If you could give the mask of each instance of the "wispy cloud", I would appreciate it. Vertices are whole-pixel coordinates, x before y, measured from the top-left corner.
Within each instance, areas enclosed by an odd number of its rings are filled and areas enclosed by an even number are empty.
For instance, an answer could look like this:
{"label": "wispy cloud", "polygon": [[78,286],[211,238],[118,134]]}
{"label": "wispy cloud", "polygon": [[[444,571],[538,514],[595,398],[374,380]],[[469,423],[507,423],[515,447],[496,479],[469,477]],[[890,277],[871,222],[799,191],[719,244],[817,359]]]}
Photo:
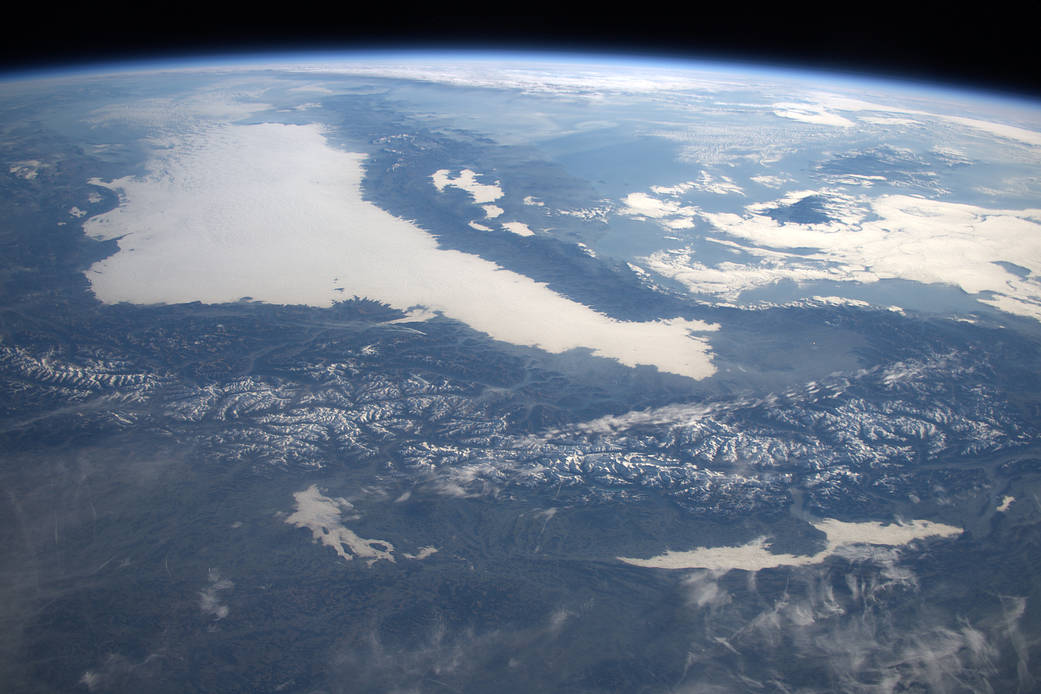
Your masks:
{"label": "wispy cloud", "polygon": [[[882,558],[866,563],[860,560],[790,569],[784,589],[770,594],[752,584],[729,584],[735,599],[713,605],[687,604],[705,628],[705,635],[692,641],[683,680],[673,691],[684,692],[748,689],[752,677],[758,678],[756,688],[784,691],[804,691],[796,684],[810,676],[818,682],[829,682],[828,689],[859,694],[887,694],[914,690],[992,692],[1005,674],[999,672],[999,661],[1014,641],[1005,624],[1019,624],[1018,599],[1009,600],[1008,620],[1001,619],[1002,605],[995,600],[982,599],[977,606],[985,615],[974,621],[922,603],[922,586],[910,570],[893,571],[895,559]],[[696,585],[710,585],[712,574],[699,572],[686,579]],[[1021,692],[1029,689],[1034,681],[1022,667]]]}
{"label": "wispy cloud", "polygon": [[479,60],[456,59],[439,63],[426,58],[412,62],[407,60],[382,63],[372,61],[356,62],[341,61],[306,64],[288,64],[283,68],[295,71],[334,74],[349,74],[425,81],[459,87],[520,90],[531,94],[550,94],[581,98],[597,99],[606,93],[628,97],[635,94],[644,96],[679,91],[711,94],[748,88],[748,75],[717,73],[680,68],[672,69],[661,64],[645,67],[616,63],[612,64],[542,61]]}
{"label": "wispy cloud", "polygon": [[[866,101],[862,99],[831,93],[816,93],[810,97],[810,103],[803,107],[807,109],[849,111],[857,112],[862,111],[881,113],[896,113],[910,115],[955,124],[972,130],[1034,147],[1041,147],[1041,131],[1001,122],[926,111],[895,104],[884,104]],[[876,118],[885,118],[885,116],[876,116]]]}
{"label": "wispy cloud", "polygon": [[330,668],[333,677],[332,692],[364,691],[411,692],[427,691],[431,684],[441,691],[474,691],[486,688],[490,672],[502,676],[528,674],[534,669],[550,682],[556,676],[567,679],[567,667],[560,673],[547,672],[546,660],[559,657],[567,633],[581,618],[582,610],[559,606],[532,620],[527,627],[505,625],[492,629],[480,629],[470,626],[456,627],[439,611],[429,612],[423,626],[414,629],[403,642],[386,640],[375,627],[362,632],[335,648]]}
{"label": "wispy cloud", "polygon": [[224,619],[229,613],[229,607],[220,601],[219,592],[229,590],[234,587],[234,583],[228,579],[223,577],[218,569],[210,568],[208,574],[208,585],[200,591],[200,607],[203,613],[213,615],[217,620]]}

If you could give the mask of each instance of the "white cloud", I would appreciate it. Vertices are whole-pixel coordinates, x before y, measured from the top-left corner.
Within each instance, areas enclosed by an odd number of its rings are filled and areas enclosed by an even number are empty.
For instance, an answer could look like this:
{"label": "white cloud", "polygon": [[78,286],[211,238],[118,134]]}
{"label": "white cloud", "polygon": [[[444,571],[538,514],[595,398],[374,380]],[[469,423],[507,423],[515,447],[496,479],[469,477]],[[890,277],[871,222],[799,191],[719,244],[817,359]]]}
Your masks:
{"label": "white cloud", "polygon": [[773,104],[774,115],[815,125],[821,125],[847,128],[855,126],[855,123],[842,116],[828,111],[824,105],[815,103],[794,103],[786,102]]}
{"label": "white cloud", "polygon": [[1029,656],[1030,650],[1026,639],[1019,628],[1019,623],[1026,612],[1027,598],[1018,596],[1001,596],[1003,612],[1003,625],[1018,659],[1018,664],[1017,668],[1020,690],[1025,691],[1031,689],[1035,683],[1035,679],[1029,671]]}
{"label": "white cloud", "polygon": [[862,300],[845,297],[831,296],[812,296],[811,301],[818,303],[833,306],[839,306],[844,305],[862,308],[869,307],[870,303],[866,301]]}
{"label": "white cloud", "polygon": [[319,490],[315,484],[304,490],[293,494],[297,510],[285,519],[286,523],[310,530],[315,541],[331,548],[347,562],[356,557],[363,558],[370,567],[378,560],[394,561],[394,545],[384,540],[362,538],[342,524],[342,513],[354,509],[346,499],[325,497]]}
{"label": "white cloud", "polygon": [[979,299],[980,302],[990,305],[1000,310],[1008,313],[1030,317],[1041,322],[1041,299],[1034,297],[1014,297],[1002,295],[998,295],[992,297]]}
{"label": "white cloud", "polygon": [[506,230],[520,236],[533,236],[534,232],[524,223],[518,222],[503,222],[502,225]]}
{"label": "white cloud", "polygon": [[651,191],[657,194],[675,196],[688,192],[693,188],[693,184],[690,181],[670,186],[651,186]]}
{"label": "white cloud", "polygon": [[596,252],[586,244],[582,242],[576,242],[575,246],[576,245],[582,252],[591,257],[594,258],[598,257]]}
{"label": "white cloud", "polygon": [[635,216],[639,216],[658,219],[680,215],[685,216],[692,216],[699,210],[695,207],[685,205],[673,200],[665,200],[643,193],[638,192],[627,195],[622,201],[624,207],[620,208],[620,213]]}
{"label": "white cloud", "polygon": [[957,116],[945,116],[938,116],[949,122],[957,124],[1002,138],[1017,141],[1037,147],[1041,146],[1041,132],[1027,129],[1007,124]]}
{"label": "white cloud", "polygon": [[678,196],[693,190],[723,195],[734,194],[745,195],[743,189],[735,183],[733,179],[724,175],[714,175],[702,169],[698,178],[669,186],[652,186],[651,191],[659,195]]}
{"label": "white cloud", "polygon": [[334,91],[326,87],[316,84],[309,84],[290,88],[288,91],[293,92],[309,92],[325,94],[334,94]]}
{"label": "white cloud", "polygon": [[619,208],[618,213],[642,219],[655,219],[667,229],[688,229],[693,227],[695,216],[699,211],[697,207],[685,205],[675,200],[665,200],[643,193],[631,193],[622,200],[623,207]]}
{"label": "white cloud", "polygon": [[876,183],[887,181],[886,177],[879,175],[873,175],[851,174],[850,173],[838,175],[829,175],[828,179],[831,183],[839,185],[866,187],[872,186]]}
{"label": "white cloud", "polygon": [[620,561],[633,565],[651,568],[680,569],[696,568],[717,571],[741,570],[752,571],[782,566],[802,566],[820,563],[830,556],[857,550],[866,546],[878,546],[889,547],[905,545],[915,540],[930,537],[948,537],[960,534],[963,530],[956,527],[924,520],[915,520],[905,524],[884,524],[877,522],[845,522],[834,519],[825,519],[812,524],[827,536],[827,547],[811,555],[796,555],[771,552],[767,546],[767,538],[761,537],[741,546],[703,547],[688,551],[671,551],[646,559],[618,557]]}
{"label": "white cloud", "polygon": [[[318,125],[263,124],[213,127],[168,139],[168,147],[155,152],[147,175],[97,183],[120,193],[119,207],[86,221],[85,230],[94,238],[119,240],[120,252],[93,265],[86,274],[98,298],[107,303],[232,302],[246,296],[271,303],[328,306],[341,297],[335,286],[345,286],[346,293],[377,299],[403,310],[425,305],[496,339],[557,353],[582,347],[631,367],[642,363],[691,378],[705,378],[715,373],[706,340],[690,333],[717,329],[712,324],[676,319],[637,323],[615,320],[563,297],[541,284],[473,255],[438,248],[435,238],[409,221],[399,219],[363,199],[360,189],[364,156],[329,147]],[[445,177],[445,186],[453,179],[469,186],[470,176]],[[499,194],[482,186],[478,196]],[[337,278],[350,278],[346,285],[333,282]]]}
{"label": "white cloud", "polygon": [[[675,218],[667,219],[662,222],[665,227],[675,230],[690,229],[694,227],[695,225],[694,217],[677,217]],[[665,237],[675,239],[676,237]]]}
{"label": "white cloud", "polygon": [[39,173],[40,169],[50,166],[37,160],[25,160],[10,163],[8,169],[10,174],[25,180],[32,180],[36,179]]}
{"label": "white cloud", "polygon": [[454,187],[465,191],[470,194],[476,204],[490,203],[503,197],[503,192],[498,182],[491,184],[480,183],[477,179],[478,174],[470,169],[464,169],[454,178],[450,175],[450,171],[446,169],[440,169],[430,176],[437,190],[443,192],[446,187]]}
{"label": "white cloud", "polygon": [[774,175],[760,175],[749,178],[752,181],[771,188],[780,188],[786,183],[790,182],[792,179],[785,177]]}
{"label": "white cloud", "polygon": [[997,197],[1015,196],[1036,199],[1041,197],[1041,177],[1035,176],[1010,176],[997,181],[989,180],[990,185],[984,186],[976,186],[975,190],[990,196]]}
{"label": "white cloud", "polygon": [[570,619],[574,617],[574,613],[564,608],[557,608],[550,616],[547,630],[550,634],[555,635],[559,633]]}
{"label": "white cloud", "polygon": [[702,191],[722,195],[734,194],[743,195],[745,194],[742,188],[735,183],[730,177],[723,175],[713,176],[706,171],[702,171],[699,180],[692,182],[695,188]]}
{"label": "white cloud", "polygon": [[980,132],[1036,147],[1041,146],[1041,132],[1005,123],[979,119],[935,113],[899,106],[880,104],[834,94],[822,93],[815,95],[816,108],[823,109],[829,108],[846,111],[866,111],[899,113],[936,119],[959,125]]}
{"label": "white cloud", "polygon": [[[734,247],[742,249],[761,257],[753,262],[720,262],[710,266],[697,260],[694,251],[687,249],[657,252],[642,259],[646,267],[653,272],[681,283],[693,293],[711,295],[730,301],[736,301],[742,292],[760,287],[769,286],[784,280],[792,280],[801,283],[822,280],[851,280],[849,273],[843,268],[830,267],[816,259],[805,259],[792,255],[733,244]],[[872,276],[863,279],[874,280]]]}
{"label": "white cloud", "polygon": [[340,61],[311,64],[271,65],[286,70],[332,74],[353,74],[427,81],[459,87],[522,90],[528,93],[562,95],[576,98],[598,99],[607,93],[628,97],[634,94],[651,95],[658,92],[691,91],[709,93],[748,88],[748,76],[705,70],[696,71],[683,67],[671,68],[660,63],[647,67],[636,67],[631,64],[602,64],[527,60],[522,63],[505,60],[470,60],[455,58],[439,64],[428,59],[412,61],[406,59],[381,64],[368,60],[361,62]]}
{"label": "white cloud", "polygon": [[[780,207],[788,207],[800,202],[807,198],[815,198],[818,205],[828,218],[837,222],[849,225],[858,223],[866,216],[869,210],[868,203],[865,198],[847,194],[838,189],[826,188],[819,190],[806,190],[790,191],[777,200],[748,204],[745,208],[749,213],[762,214]],[[797,228],[805,227],[810,225],[800,224]]]}
{"label": "white cloud", "polygon": [[909,118],[893,117],[863,116],[859,120],[878,125],[919,125],[920,122]]}
{"label": "white cloud", "polygon": [[731,602],[731,596],[718,582],[721,572],[709,570],[694,571],[682,582],[688,593],[688,604],[697,608],[718,608]]}
{"label": "white cloud", "polygon": [[701,211],[698,207],[686,204],[676,198],[693,190],[721,195],[737,194],[744,195],[743,189],[727,176],[714,176],[706,171],[702,171],[698,179],[667,186],[657,185],[649,189],[656,195],[640,192],[630,193],[622,199],[617,213],[640,218],[657,220],[663,227],[673,230],[689,229],[695,227],[695,217]]}
{"label": "white cloud", "polygon": [[128,101],[109,100],[106,105],[91,112],[88,122],[92,124],[127,124],[154,129],[158,133],[173,134],[200,127],[217,120],[228,122],[248,117],[272,108],[270,104],[256,100],[268,87],[250,89],[239,85],[235,80],[225,84],[218,84],[185,94]]}
{"label": "white cloud", "polygon": [[227,605],[221,603],[218,593],[225,590],[229,590],[234,587],[234,582],[222,577],[219,570],[210,567],[208,574],[209,583],[200,593],[200,608],[206,614],[211,614],[218,620],[225,618],[229,612]]}
{"label": "white cloud", "polygon": [[[699,216],[727,235],[747,241],[734,246],[759,258],[754,262],[728,262],[709,267],[699,263],[690,249],[659,252],[643,260],[648,268],[687,285],[693,292],[710,293],[733,299],[743,291],[787,278],[800,282],[824,279],[858,282],[895,278],[956,286],[1003,311],[1041,319],[1041,209],[1001,210],[903,195],[890,195],[869,199],[823,190],[794,192],[775,202],[749,205],[745,214],[698,212]],[[781,223],[763,214],[772,207],[789,204],[810,194],[821,196],[833,221],[817,224]],[[1029,269],[1030,275],[1023,278],[996,264],[1005,260]],[[814,249],[810,254],[793,249]]]}
{"label": "white cloud", "polygon": [[605,222],[608,214],[612,209],[612,205],[604,204],[596,207],[583,209],[560,209],[555,211],[560,214],[587,220],[595,220]]}
{"label": "white cloud", "polygon": [[[786,571],[783,589],[759,592],[754,573],[747,574],[747,592],[741,592],[737,580],[725,582],[734,594],[731,602],[701,610],[698,619],[705,632],[692,637],[687,662],[690,670],[675,692],[767,690],[798,691],[811,671],[816,682],[829,682],[828,690],[865,694],[889,694],[908,691],[993,691],[999,662],[1009,656],[1014,669],[1016,656],[1028,656],[1025,640],[1019,630],[1021,599],[987,596],[976,601],[977,611],[971,619],[959,611],[942,609],[920,589],[918,579],[909,569],[895,565],[900,550],[875,549],[878,556],[869,563],[855,559]],[[1018,690],[1029,691],[1034,683],[1023,659]],[[770,682],[753,682],[747,672],[769,672]],[[892,610],[897,601],[903,610],[899,624],[895,623]],[[724,668],[706,668],[723,660],[729,665]],[[762,605],[749,618],[749,605]],[[694,576],[713,576],[713,572],[699,571]]]}

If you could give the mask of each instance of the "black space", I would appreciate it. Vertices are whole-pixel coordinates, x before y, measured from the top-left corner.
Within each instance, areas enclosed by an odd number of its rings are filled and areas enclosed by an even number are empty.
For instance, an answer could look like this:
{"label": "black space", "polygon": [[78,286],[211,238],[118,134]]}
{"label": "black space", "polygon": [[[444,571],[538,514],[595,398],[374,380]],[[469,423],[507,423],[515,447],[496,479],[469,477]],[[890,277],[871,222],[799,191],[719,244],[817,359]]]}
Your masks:
{"label": "black space", "polygon": [[525,12],[468,15],[433,5],[418,10],[393,2],[360,10],[357,3],[287,6],[282,3],[233,11],[219,6],[153,5],[118,11],[87,3],[71,10],[31,9],[8,28],[0,49],[0,66],[5,72],[89,62],[107,62],[194,55],[304,50],[385,49],[430,47],[615,52],[674,58],[733,60],[803,68],[836,70],[941,83],[1041,98],[1041,72],[1036,54],[1036,22],[999,8],[974,14],[953,12],[950,6],[873,5],[867,6],[833,4],[819,9],[786,3],[765,11],[755,6],[714,7],[709,11],[695,3],[680,5],[591,5],[590,9],[561,11],[564,5],[524,4]]}

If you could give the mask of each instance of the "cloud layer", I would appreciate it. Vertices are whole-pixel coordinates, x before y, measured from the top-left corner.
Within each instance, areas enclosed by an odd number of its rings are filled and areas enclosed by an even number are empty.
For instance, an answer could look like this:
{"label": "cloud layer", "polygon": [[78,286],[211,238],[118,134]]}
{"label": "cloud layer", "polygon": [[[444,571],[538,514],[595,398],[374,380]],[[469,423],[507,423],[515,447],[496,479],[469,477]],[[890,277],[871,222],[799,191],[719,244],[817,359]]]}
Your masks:
{"label": "cloud layer", "polygon": [[716,571],[726,571],[737,569],[752,571],[783,566],[802,566],[820,563],[830,556],[854,551],[858,547],[882,546],[886,547],[904,545],[918,539],[930,537],[948,537],[960,534],[963,530],[953,526],[922,520],[915,520],[905,524],[884,524],[877,522],[845,522],[834,519],[824,519],[812,524],[827,536],[827,544],[825,548],[811,555],[795,555],[768,551],[767,538],[761,537],[740,546],[700,548],[688,551],[671,551],[646,559],[619,557],[620,561],[637,566],[652,568],[679,569],[701,568]]}
{"label": "cloud layer", "polygon": [[[856,196],[829,189],[792,192],[773,202],[748,204],[742,213],[705,211],[670,200],[635,192],[626,199],[626,211],[654,219],[667,228],[691,227],[697,218],[709,223],[722,238],[707,238],[751,257],[707,265],[699,261],[693,248],[655,252],[643,260],[649,269],[686,285],[692,292],[714,294],[732,301],[744,291],[788,279],[800,282],[827,280],[864,283],[892,278],[955,286],[1006,312],[1041,319],[1041,209],[1012,210],[987,208],[908,195]],[[823,200],[830,220],[818,223],[801,223],[776,219],[768,214],[772,209],[795,204],[808,197]],[[1008,270],[1008,262],[1028,270],[1026,276]]]}
{"label": "cloud layer", "polygon": [[107,303],[232,302],[247,296],[271,303],[328,306],[346,293],[380,300],[402,309],[423,305],[501,340],[557,353],[581,347],[629,366],[644,364],[692,378],[706,378],[715,372],[705,339],[689,333],[716,329],[702,322],[678,319],[643,323],[618,321],[561,296],[544,285],[470,254],[440,249],[431,234],[363,200],[360,188],[364,155],[330,148],[319,125],[262,124],[213,126],[169,140],[149,164],[149,175],[96,183],[119,192],[120,206],[85,222],[86,233],[97,239],[119,239],[120,252],[92,266],[87,274],[96,295]]}

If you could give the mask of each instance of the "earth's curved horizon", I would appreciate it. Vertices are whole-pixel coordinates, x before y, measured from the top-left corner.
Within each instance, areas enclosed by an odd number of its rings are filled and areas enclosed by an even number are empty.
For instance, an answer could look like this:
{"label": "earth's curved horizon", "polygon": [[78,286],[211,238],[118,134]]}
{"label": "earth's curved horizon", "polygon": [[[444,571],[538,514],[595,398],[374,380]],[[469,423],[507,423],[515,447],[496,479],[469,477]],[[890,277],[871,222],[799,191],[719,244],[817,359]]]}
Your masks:
{"label": "earth's curved horizon", "polygon": [[0,565],[0,678],[17,691],[588,691],[1026,691],[1036,686],[1041,600],[1037,544],[1041,515],[1041,102],[872,76],[621,56],[532,53],[371,52],[351,54],[277,54],[99,66],[2,76],[0,323],[0,476],[7,491]]}

